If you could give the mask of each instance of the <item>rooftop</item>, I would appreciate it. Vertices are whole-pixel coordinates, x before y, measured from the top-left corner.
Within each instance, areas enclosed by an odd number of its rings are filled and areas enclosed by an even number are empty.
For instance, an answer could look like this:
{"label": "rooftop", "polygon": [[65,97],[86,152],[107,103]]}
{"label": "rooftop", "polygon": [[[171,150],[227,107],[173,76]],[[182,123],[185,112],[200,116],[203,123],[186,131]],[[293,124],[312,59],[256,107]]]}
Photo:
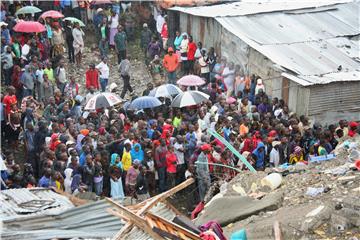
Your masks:
{"label": "rooftop", "polygon": [[242,40],[251,47],[264,55],[279,66],[287,77],[301,85],[306,86],[316,84],[324,84],[339,81],[360,81],[359,37],[360,31],[359,16],[360,2],[341,3],[337,1],[329,2],[308,2],[300,3],[296,2],[282,3],[270,1],[257,5],[261,7],[255,7],[254,3],[239,2],[205,7],[185,8],[176,7],[171,9],[199,16],[214,17],[223,27]]}

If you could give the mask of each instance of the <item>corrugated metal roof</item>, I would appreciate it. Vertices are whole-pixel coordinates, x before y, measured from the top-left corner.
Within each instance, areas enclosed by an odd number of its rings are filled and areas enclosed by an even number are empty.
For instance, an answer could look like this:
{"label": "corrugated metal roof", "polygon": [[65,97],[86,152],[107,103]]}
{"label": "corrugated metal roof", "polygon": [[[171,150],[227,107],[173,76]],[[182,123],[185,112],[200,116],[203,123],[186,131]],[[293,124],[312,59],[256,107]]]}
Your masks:
{"label": "corrugated metal roof", "polygon": [[166,206],[167,205],[161,202],[158,202],[157,204],[150,209],[150,212],[154,214],[163,218],[164,218],[169,221],[174,221],[172,220],[176,217],[176,213],[173,210]]}
{"label": "corrugated metal roof", "polygon": [[360,33],[359,24],[359,3],[337,4],[335,10],[331,10],[322,12],[314,12],[299,14],[287,14],[283,12],[278,12],[267,14],[262,14],[247,16],[228,17],[222,18],[216,18],[224,27],[228,26],[236,30],[237,36],[246,37],[261,45],[274,45],[285,44],[323,40],[343,36],[356,35]]}
{"label": "corrugated metal roof", "polygon": [[[339,81],[359,81],[360,77],[359,39],[350,39],[349,36],[358,36],[360,32],[359,13],[360,1],[343,3],[335,2],[320,2],[302,1],[280,2],[270,1],[259,5],[252,3],[234,3],[203,7],[187,8],[172,8],[172,9],[194,15],[201,16],[214,17],[226,29],[279,66],[285,71],[283,75],[303,86],[307,86],[315,84],[324,84]],[[321,8],[316,11],[308,8],[313,3],[313,7],[326,5],[332,7]],[[291,9],[303,9],[294,11],[287,11]],[[341,65],[341,71],[337,70]]]}
{"label": "corrugated metal roof", "polygon": [[34,216],[23,219],[19,219],[5,220],[3,223],[3,231],[1,235],[2,239],[32,239],[37,240],[57,238],[93,238],[97,239],[110,238],[121,229],[124,224],[120,219],[108,213],[106,209],[113,207],[106,200],[102,200],[69,209],[58,214],[54,214],[43,216]]}
{"label": "corrugated metal roof", "polygon": [[8,220],[24,218],[30,218],[34,216],[49,214],[57,214],[67,209],[73,208],[74,206],[69,199],[64,196],[58,194],[49,189],[39,188],[27,189],[24,188],[20,189],[14,189],[4,190],[0,192],[0,200],[1,204],[0,213],[0,221]]}
{"label": "corrugated metal roof", "polygon": [[301,9],[312,8],[316,8],[320,7],[329,6],[339,3],[349,2],[350,1],[343,0],[335,1],[337,0],[321,1],[275,1],[271,0],[258,2],[250,0],[248,1],[244,1],[209,6],[193,7],[176,7],[170,8],[170,10],[177,11],[185,13],[192,15],[204,17],[214,17],[237,16],[242,16],[255,14],[272,12],[279,11],[287,11]]}

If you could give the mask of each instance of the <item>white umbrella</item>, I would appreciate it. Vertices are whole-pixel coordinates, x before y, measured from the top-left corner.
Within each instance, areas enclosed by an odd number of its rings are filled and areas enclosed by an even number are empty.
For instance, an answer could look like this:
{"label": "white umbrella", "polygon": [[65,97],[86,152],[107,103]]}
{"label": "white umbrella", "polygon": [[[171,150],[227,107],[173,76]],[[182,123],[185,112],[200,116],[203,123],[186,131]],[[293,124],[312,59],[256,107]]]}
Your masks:
{"label": "white umbrella", "polygon": [[178,107],[180,108],[188,106],[196,105],[208,99],[209,99],[210,96],[202,92],[198,91],[188,91],[184,92],[175,97],[171,105],[173,107]]}
{"label": "white umbrella", "polygon": [[149,94],[149,96],[158,97],[171,97],[171,96],[179,94],[183,92],[180,88],[175,85],[171,84],[164,84],[152,90]]}
{"label": "white umbrella", "polygon": [[122,100],[116,95],[112,93],[106,92],[102,92],[104,93],[100,93],[90,98],[90,99],[86,104],[84,109],[87,110],[94,110],[102,108],[107,108],[115,105],[122,102]]}

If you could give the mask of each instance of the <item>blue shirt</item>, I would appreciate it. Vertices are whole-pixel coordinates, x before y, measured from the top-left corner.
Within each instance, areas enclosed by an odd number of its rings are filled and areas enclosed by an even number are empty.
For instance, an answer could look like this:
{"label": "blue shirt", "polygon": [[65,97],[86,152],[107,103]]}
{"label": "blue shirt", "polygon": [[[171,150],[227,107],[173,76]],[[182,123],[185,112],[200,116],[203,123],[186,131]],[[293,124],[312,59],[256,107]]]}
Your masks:
{"label": "blue shirt", "polygon": [[79,164],[80,166],[84,166],[86,161],[86,153],[83,152],[80,156],[79,159]]}
{"label": "blue shirt", "polygon": [[50,186],[51,184],[51,180],[50,178],[46,178],[44,175],[39,181],[39,187],[44,187],[46,188]]}
{"label": "blue shirt", "polygon": [[68,7],[72,6],[71,5],[71,0],[61,0],[60,2],[61,8]]}

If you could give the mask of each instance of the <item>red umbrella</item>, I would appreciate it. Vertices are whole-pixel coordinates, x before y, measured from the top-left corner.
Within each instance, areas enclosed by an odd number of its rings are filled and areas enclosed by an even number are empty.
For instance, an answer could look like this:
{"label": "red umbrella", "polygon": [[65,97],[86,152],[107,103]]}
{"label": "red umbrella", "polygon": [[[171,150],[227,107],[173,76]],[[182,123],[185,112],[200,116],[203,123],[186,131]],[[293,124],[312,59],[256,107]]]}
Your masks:
{"label": "red umbrella", "polygon": [[179,79],[177,82],[178,85],[187,86],[200,86],[205,84],[205,81],[201,78],[199,76],[193,75],[188,75]]}
{"label": "red umbrella", "polygon": [[63,14],[59,12],[54,10],[49,10],[51,11],[47,11],[43,13],[40,17],[43,18],[43,19],[48,17],[53,18],[63,18],[64,16]]}
{"label": "red umbrella", "polygon": [[17,32],[32,33],[37,33],[42,32],[46,30],[44,26],[41,23],[33,21],[20,21],[14,26],[13,30]]}

